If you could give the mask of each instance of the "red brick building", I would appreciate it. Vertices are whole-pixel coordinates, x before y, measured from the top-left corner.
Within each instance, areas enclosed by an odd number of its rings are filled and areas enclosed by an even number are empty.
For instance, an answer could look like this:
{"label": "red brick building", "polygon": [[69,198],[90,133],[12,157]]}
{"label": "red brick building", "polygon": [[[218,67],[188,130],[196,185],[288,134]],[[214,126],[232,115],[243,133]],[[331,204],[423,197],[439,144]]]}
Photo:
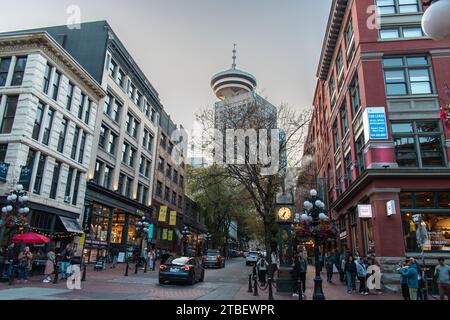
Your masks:
{"label": "red brick building", "polygon": [[[396,279],[388,275],[400,258],[407,256],[420,256],[421,250],[418,237],[424,239],[426,263],[435,264],[438,256],[450,256],[450,130],[440,111],[447,110],[450,100],[450,41],[434,41],[424,35],[421,28],[421,18],[424,10],[420,0],[333,0],[318,70],[318,80],[313,104],[314,110],[308,136],[306,155],[313,157],[319,180],[322,184],[322,193],[340,229],[339,248],[363,255],[374,251],[385,266],[385,285]],[[369,205],[373,217],[360,218],[357,205]],[[376,28],[374,13],[378,6],[380,23]]]}

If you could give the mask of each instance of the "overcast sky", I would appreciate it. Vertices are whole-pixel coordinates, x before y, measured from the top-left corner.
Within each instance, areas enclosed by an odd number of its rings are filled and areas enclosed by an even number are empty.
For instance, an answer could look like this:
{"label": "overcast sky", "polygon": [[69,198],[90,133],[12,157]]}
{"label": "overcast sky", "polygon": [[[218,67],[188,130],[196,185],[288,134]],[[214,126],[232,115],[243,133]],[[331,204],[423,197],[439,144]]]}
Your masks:
{"label": "overcast sky", "polygon": [[69,16],[66,12],[69,5],[79,5],[82,21],[107,20],[159,93],[162,102],[176,123],[180,123],[191,129],[195,112],[201,108],[212,106],[216,99],[210,87],[211,76],[232,66],[232,43],[237,43],[237,67],[255,75],[258,81],[258,90],[275,105],[285,102],[296,108],[305,108],[311,105],[315,87],[317,66],[332,0],[131,0],[123,1],[101,0],[55,0],[21,1],[0,0],[3,4],[0,13],[0,32],[54,25],[66,24]]}

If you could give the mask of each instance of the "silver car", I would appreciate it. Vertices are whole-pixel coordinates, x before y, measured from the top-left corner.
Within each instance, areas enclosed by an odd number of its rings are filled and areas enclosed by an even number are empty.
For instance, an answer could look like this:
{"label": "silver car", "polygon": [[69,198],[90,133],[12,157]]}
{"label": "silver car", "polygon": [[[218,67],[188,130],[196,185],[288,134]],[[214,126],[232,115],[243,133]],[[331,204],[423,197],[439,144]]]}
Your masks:
{"label": "silver car", "polygon": [[255,251],[250,251],[247,256],[246,259],[246,266],[253,265],[257,263],[259,256],[259,252]]}

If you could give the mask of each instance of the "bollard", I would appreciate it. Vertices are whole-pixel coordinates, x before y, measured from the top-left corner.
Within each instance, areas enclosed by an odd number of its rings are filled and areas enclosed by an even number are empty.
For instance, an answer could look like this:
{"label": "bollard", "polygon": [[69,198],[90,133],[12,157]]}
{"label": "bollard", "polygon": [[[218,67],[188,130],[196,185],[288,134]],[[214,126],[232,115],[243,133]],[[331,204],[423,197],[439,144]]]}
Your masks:
{"label": "bollard", "polygon": [[299,279],[297,282],[297,289],[299,296],[299,301],[303,300],[302,282]]}
{"label": "bollard", "polygon": [[129,267],[129,263],[127,258],[126,265],[125,277],[126,276],[128,276]]}
{"label": "bollard", "polygon": [[13,265],[11,273],[8,284],[10,287],[13,283],[15,278],[16,269],[17,268]]}
{"label": "bollard", "polygon": [[269,290],[269,295],[268,300],[272,301],[273,299],[274,301],[272,286],[272,277],[269,277],[268,281],[269,283],[268,282]]}
{"label": "bollard", "polygon": [[252,276],[250,273],[249,278],[249,282],[248,293],[253,293],[253,290],[251,280]]}
{"label": "bollard", "polygon": [[84,264],[83,269],[83,273],[81,281],[86,281],[86,264]]}
{"label": "bollard", "polygon": [[258,289],[258,283],[257,283],[258,281],[256,276],[254,276],[254,294],[252,295],[257,296],[259,296]]}

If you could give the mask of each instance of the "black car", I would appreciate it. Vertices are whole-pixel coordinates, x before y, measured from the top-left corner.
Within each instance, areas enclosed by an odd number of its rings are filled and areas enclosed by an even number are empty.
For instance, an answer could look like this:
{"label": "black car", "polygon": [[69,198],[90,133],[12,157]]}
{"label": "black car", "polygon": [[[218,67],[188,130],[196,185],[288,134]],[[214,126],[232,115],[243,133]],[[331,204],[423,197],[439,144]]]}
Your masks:
{"label": "black car", "polygon": [[186,283],[193,285],[198,282],[204,282],[205,271],[202,264],[198,259],[194,258],[184,257],[178,258],[171,258],[164,264],[160,265],[159,278],[159,283],[163,284],[167,282]]}
{"label": "black car", "polygon": [[212,250],[208,250],[205,256],[203,256],[203,264],[206,269],[208,267],[225,268],[225,259],[223,255],[222,256],[219,250],[214,250],[210,249]]}

